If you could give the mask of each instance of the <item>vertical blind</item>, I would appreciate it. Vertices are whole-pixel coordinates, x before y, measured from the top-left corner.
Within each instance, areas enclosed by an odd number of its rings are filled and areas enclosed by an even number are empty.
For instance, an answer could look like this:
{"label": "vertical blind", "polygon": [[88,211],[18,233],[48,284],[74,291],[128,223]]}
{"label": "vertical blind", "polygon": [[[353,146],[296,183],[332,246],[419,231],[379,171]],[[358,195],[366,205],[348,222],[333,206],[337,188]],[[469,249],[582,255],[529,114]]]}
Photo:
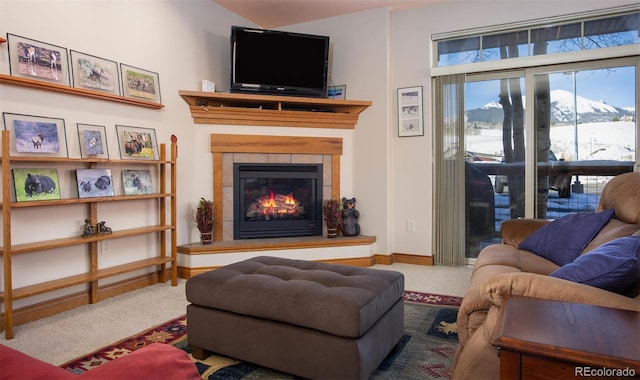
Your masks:
{"label": "vertical blind", "polygon": [[433,250],[436,264],[456,266],[465,265],[465,199],[464,146],[464,75],[459,74],[436,77],[432,79],[433,98],[434,152],[435,156],[434,165],[434,211],[433,215],[434,237]]}

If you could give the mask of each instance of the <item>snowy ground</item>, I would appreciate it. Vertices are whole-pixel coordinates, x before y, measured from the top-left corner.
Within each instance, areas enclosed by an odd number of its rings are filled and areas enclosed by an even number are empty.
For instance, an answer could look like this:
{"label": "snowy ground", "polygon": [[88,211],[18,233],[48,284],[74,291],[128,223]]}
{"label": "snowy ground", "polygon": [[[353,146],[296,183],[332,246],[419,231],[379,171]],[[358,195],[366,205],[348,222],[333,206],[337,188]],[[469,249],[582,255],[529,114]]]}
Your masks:
{"label": "snowy ground", "polygon": [[[635,143],[636,139],[635,122],[627,121],[578,124],[578,147],[577,156],[578,160],[609,160],[634,161],[636,149]],[[466,151],[485,153],[489,155],[503,156],[502,129],[480,129],[479,135],[466,135]],[[575,126],[557,126],[550,129],[551,149],[559,160],[563,158],[568,161],[576,161]]]}
{"label": "snowy ground", "polygon": [[[575,161],[577,156],[578,160],[604,160],[635,161],[636,151],[636,129],[635,122],[625,121],[618,122],[578,124],[578,150],[576,155],[575,132],[574,126],[565,126],[551,127],[551,149],[558,159],[564,159],[568,161]],[[594,211],[599,201],[599,194],[609,177],[580,176],[579,180],[584,186],[584,193],[571,192],[570,198],[559,198],[557,191],[549,191],[547,217],[552,219],[560,217],[568,213]],[[473,152],[500,157],[503,155],[502,140],[502,131],[498,129],[481,129],[479,135],[467,135],[466,140],[466,150]],[[510,218],[508,193],[495,193],[495,206],[496,230],[500,230],[500,224],[505,220]]]}

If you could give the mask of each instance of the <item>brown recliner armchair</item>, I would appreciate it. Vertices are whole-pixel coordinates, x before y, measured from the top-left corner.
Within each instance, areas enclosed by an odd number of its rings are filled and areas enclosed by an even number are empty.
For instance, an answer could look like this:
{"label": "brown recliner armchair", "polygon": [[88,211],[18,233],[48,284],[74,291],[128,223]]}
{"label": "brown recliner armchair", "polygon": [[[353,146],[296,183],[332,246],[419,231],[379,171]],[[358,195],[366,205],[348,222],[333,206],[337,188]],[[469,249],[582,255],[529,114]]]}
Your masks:
{"label": "brown recliner armchair", "polygon": [[[501,305],[508,295],[516,295],[640,311],[640,299],[637,294],[638,281],[631,288],[633,292],[623,295],[587,285],[548,276],[560,266],[536,254],[518,248],[518,244],[536,230],[551,221],[531,219],[514,219],[502,223],[503,243],[489,246],[480,253],[473,270],[470,285],[465,294],[457,318],[459,346],[454,363],[452,379],[499,379],[499,358],[492,339]],[[618,175],[607,183],[601,196],[597,211],[614,209],[615,215],[598,233],[584,249],[582,255],[587,254],[605,243],[624,236],[640,236],[640,172]]]}

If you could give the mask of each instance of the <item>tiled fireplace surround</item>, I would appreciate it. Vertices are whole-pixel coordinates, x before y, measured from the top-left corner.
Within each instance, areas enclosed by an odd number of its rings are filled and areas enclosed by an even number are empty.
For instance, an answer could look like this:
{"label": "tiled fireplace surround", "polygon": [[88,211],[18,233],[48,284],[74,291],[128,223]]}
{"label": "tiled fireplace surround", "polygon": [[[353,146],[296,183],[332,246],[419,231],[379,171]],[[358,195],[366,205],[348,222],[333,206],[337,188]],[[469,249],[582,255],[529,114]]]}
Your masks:
{"label": "tiled fireplace surround", "polygon": [[260,163],[323,164],[323,199],[340,197],[340,157],[342,153],[342,138],[336,138],[245,135],[211,134],[211,151],[213,155],[213,186],[214,200],[222,199],[222,202],[216,202],[215,219],[223,222],[214,224],[214,241],[226,241],[233,240],[233,163]]}
{"label": "tiled fireplace surround", "polygon": [[390,256],[380,256],[375,254],[376,237],[362,235],[332,239],[322,236],[291,238],[270,238],[233,240],[233,163],[323,163],[323,199],[332,198],[340,199],[340,161],[342,153],[342,138],[216,134],[211,134],[211,149],[213,160],[213,198],[215,202],[214,213],[215,220],[223,223],[214,223],[214,243],[210,245],[202,245],[196,242],[178,246],[178,272],[180,277],[185,278],[234,262],[240,259],[262,254],[286,257],[304,258],[311,260],[369,267],[375,263],[390,264]]}

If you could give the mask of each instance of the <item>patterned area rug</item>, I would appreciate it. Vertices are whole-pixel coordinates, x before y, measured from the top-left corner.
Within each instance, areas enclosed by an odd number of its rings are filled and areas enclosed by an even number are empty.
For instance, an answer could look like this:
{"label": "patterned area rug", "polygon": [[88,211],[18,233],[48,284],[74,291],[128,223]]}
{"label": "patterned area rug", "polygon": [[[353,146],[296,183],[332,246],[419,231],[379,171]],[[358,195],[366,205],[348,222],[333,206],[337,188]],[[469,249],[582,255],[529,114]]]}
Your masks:
{"label": "patterned area rug", "polygon": [[[441,295],[404,291],[405,307],[405,334],[398,345],[387,357],[373,374],[372,379],[386,380],[397,379],[409,380],[431,378],[450,378],[453,358],[458,345],[456,319],[458,307],[463,298]],[[73,373],[80,374],[152,343],[166,343],[189,352],[187,341],[187,328],[186,315],[173,320],[64,364],[60,366]],[[212,380],[295,379],[299,378],[252,364],[217,355],[213,355],[202,361],[192,358],[204,380]]]}

